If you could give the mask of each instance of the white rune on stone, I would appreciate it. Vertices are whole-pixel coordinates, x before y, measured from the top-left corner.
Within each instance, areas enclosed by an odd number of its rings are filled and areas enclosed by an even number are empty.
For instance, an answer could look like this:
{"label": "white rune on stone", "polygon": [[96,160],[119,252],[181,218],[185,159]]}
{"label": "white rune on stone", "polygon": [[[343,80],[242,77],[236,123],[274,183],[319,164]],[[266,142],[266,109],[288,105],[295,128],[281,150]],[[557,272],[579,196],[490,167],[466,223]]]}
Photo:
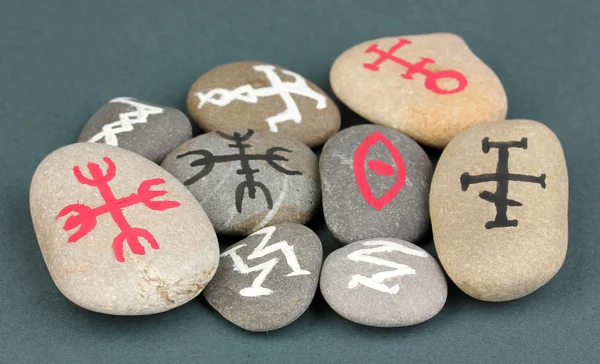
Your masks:
{"label": "white rune on stone", "polygon": [[[252,272],[260,272],[253,282],[250,287],[245,287],[239,291],[240,295],[248,297],[256,297],[266,295],[270,295],[273,291],[262,286],[263,283],[272,270],[277,264],[279,260],[277,257],[260,264],[250,267],[244,262],[243,258],[237,254],[237,250],[247,245],[241,244],[222,253],[221,257],[229,256],[233,262],[233,267],[234,271],[244,274],[248,274]],[[301,268],[291,245],[284,240],[272,245],[266,246],[275,231],[276,227],[267,227],[249,235],[251,236],[263,234],[265,235],[260,243],[246,259],[249,260],[260,258],[277,251],[281,251],[285,257],[288,266],[293,271],[285,276],[288,277],[302,275],[310,275],[310,272]]]}
{"label": "white rune on stone", "polygon": [[394,262],[372,256],[371,254],[375,253],[392,252],[397,251],[406,254],[425,258],[429,255],[423,251],[409,248],[399,244],[383,240],[373,240],[362,243],[365,246],[374,246],[374,248],[363,249],[357,250],[349,254],[347,258],[353,261],[362,262],[393,268],[392,270],[382,272],[374,274],[370,277],[366,277],[359,274],[354,274],[348,284],[348,288],[352,289],[357,287],[361,284],[372,289],[391,294],[396,294],[399,290],[399,285],[387,286],[384,282],[389,279],[402,276],[416,274],[415,270],[407,265]]}
{"label": "white rune on stone", "polygon": [[96,142],[104,138],[105,144],[114,146],[118,146],[118,141],[117,134],[128,132],[134,130],[133,124],[147,123],[149,115],[160,114],[165,110],[159,107],[149,105],[137,102],[125,97],[110,100],[110,103],[123,103],[135,107],[135,110],[119,114],[119,120],[106,124],[102,127],[102,131],[98,133],[88,140],[88,142]]}
{"label": "white rune on stone", "polygon": [[257,72],[263,72],[272,85],[270,86],[256,89],[248,84],[239,87],[233,90],[229,90],[221,88],[213,89],[205,93],[199,92],[195,93],[199,100],[198,110],[208,103],[219,106],[225,106],[235,100],[251,103],[257,103],[260,97],[279,96],[285,104],[286,109],[278,114],[267,118],[266,120],[272,132],[278,132],[277,124],[288,121],[292,121],[297,124],[301,123],[302,117],[298,108],[291,94],[307,97],[316,101],[316,108],[320,110],[326,108],[326,97],[310,88],[303,77],[291,71],[283,70],[281,72],[294,78],[295,82],[283,82],[275,71],[275,66],[269,65],[258,65],[253,67]]}

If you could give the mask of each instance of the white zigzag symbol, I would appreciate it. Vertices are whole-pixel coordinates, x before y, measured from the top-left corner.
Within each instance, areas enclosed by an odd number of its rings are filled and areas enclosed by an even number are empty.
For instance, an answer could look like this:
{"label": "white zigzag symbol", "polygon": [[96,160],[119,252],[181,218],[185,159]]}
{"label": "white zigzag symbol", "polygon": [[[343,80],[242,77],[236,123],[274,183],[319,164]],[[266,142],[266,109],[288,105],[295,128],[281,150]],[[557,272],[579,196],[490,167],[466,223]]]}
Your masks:
{"label": "white zigzag symbol", "polygon": [[[248,274],[252,272],[260,271],[259,275],[256,277],[250,287],[245,287],[239,291],[240,295],[248,297],[256,297],[266,295],[270,295],[273,291],[262,286],[264,281],[278,262],[278,258],[274,258],[266,262],[250,267],[244,263],[244,260],[237,254],[237,250],[247,245],[245,243],[223,252],[220,257],[230,256],[233,262],[233,266],[234,271],[244,274]],[[294,253],[293,248],[287,241],[281,241],[272,245],[266,246],[275,231],[276,227],[267,227],[249,235],[251,236],[263,234],[265,235],[260,243],[246,259],[251,260],[263,257],[279,250],[284,254],[287,264],[293,271],[285,276],[287,277],[302,275],[311,275],[309,271],[301,269]]]}
{"label": "white zigzag symbol", "polygon": [[286,109],[278,114],[267,118],[266,120],[272,132],[278,132],[277,124],[288,121],[292,121],[297,124],[301,123],[302,117],[298,108],[291,94],[307,97],[316,101],[316,108],[320,110],[326,107],[326,97],[316,92],[309,87],[303,77],[291,71],[283,70],[281,72],[294,78],[295,82],[283,82],[275,71],[275,66],[269,65],[259,65],[252,67],[259,72],[263,72],[272,86],[255,89],[249,83],[232,90],[220,88],[213,89],[205,93],[200,92],[194,93],[200,101],[197,108],[200,109],[207,103],[219,106],[225,106],[235,100],[251,103],[257,103],[259,97],[280,96],[285,104]]}
{"label": "white zigzag symbol", "polygon": [[122,97],[111,100],[110,103],[122,103],[127,104],[136,108],[136,110],[119,114],[119,120],[105,125],[102,127],[102,131],[98,133],[88,140],[88,142],[96,142],[104,138],[107,145],[118,146],[117,134],[134,130],[133,124],[147,123],[149,115],[161,114],[165,109],[136,102],[127,97]]}
{"label": "white zigzag symbol", "polygon": [[384,281],[391,278],[415,274],[416,270],[406,265],[371,256],[370,254],[377,253],[398,251],[406,254],[425,258],[429,255],[423,251],[409,248],[403,245],[383,240],[373,240],[362,243],[365,246],[378,246],[374,248],[357,250],[349,254],[347,258],[353,261],[360,262],[358,261],[389,267],[394,269],[374,274],[370,277],[366,277],[359,274],[354,274],[348,284],[349,289],[355,288],[360,284],[365,286],[385,293],[396,294],[399,290],[399,285],[396,284],[390,287],[385,284]]}

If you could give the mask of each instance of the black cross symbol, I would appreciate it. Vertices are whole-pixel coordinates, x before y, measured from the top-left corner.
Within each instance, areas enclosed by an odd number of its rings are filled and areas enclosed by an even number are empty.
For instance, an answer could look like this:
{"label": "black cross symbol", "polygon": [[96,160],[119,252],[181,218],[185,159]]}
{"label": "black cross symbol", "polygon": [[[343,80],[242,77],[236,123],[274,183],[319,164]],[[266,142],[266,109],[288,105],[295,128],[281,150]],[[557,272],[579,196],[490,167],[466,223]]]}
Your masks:
{"label": "black cross symbol", "polygon": [[238,213],[242,213],[242,204],[244,197],[244,190],[248,189],[248,194],[251,199],[255,199],[257,188],[262,190],[269,208],[272,209],[273,205],[272,198],[269,189],[261,182],[255,180],[254,175],[261,171],[257,168],[253,169],[250,164],[250,161],[262,160],[267,162],[270,166],[278,171],[287,175],[301,175],[301,171],[294,171],[288,170],[275,162],[278,161],[289,161],[285,156],[275,154],[279,152],[286,152],[291,153],[292,151],[282,147],[273,147],[268,149],[265,154],[247,154],[246,149],[252,145],[243,143],[252,137],[254,131],[250,129],[243,135],[237,132],[230,135],[217,131],[216,133],[225,139],[234,141],[234,144],[228,144],[228,147],[239,149],[237,154],[215,156],[210,151],[204,150],[196,150],[187,152],[177,156],[178,159],[191,155],[199,155],[203,157],[195,160],[190,163],[191,167],[203,166],[203,169],[195,175],[184,182],[184,185],[189,185],[194,183],[206,176],[212,171],[216,163],[236,162],[240,162],[240,167],[237,171],[237,175],[244,175],[246,179],[237,186],[235,193],[236,206]]}
{"label": "black cross symbol", "polygon": [[497,211],[495,220],[486,222],[485,227],[488,229],[503,227],[514,227],[518,226],[518,220],[509,220],[507,216],[507,210],[508,206],[522,206],[522,203],[507,198],[509,181],[537,183],[544,189],[547,187],[545,181],[546,175],[535,176],[510,173],[508,169],[509,149],[514,148],[527,149],[527,138],[523,137],[520,141],[496,142],[490,142],[488,136],[482,140],[482,151],[487,154],[491,148],[498,148],[498,160],[496,173],[476,175],[470,175],[466,172],[461,175],[460,180],[463,191],[467,191],[468,187],[472,184],[495,181],[497,184],[496,192],[483,191],[478,195],[485,200],[494,203]]}

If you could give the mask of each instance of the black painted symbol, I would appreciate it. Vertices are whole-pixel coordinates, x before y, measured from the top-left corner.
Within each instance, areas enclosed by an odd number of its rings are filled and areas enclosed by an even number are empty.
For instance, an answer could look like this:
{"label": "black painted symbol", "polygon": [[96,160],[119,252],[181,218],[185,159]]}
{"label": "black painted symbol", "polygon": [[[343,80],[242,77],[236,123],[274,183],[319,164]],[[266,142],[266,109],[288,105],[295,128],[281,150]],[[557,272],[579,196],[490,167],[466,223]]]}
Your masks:
{"label": "black painted symbol", "polygon": [[518,226],[518,220],[509,220],[507,216],[507,209],[509,206],[514,207],[522,206],[522,203],[514,200],[508,199],[508,187],[510,181],[527,182],[540,184],[542,188],[546,189],[546,175],[535,176],[509,173],[508,167],[509,149],[514,148],[527,149],[527,138],[523,138],[519,141],[497,142],[490,142],[488,136],[482,140],[482,151],[487,154],[492,147],[498,149],[498,160],[496,173],[476,175],[470,175],[466,172],[461,175],[460,180],[463,191],[467,191],[468,187],[472,184],[487,182],[497,182],[496,192],[483,191],[478,195],[485,200],[494,203],[497,211],[495,220],[486,222],[485,227],[488,229],[503,227],[514,227]]}
{"label": "black painted symbol", "polygon": [[252,199],[256,198],[257,189],[262,190],[269,208],[272,209],[273,203],[270,191],[262,182],[256,181],[254,175],[261,171],[257,168],[252,168],[249,161],[265,161],[273,168],[278,171],[287,175],[301,175],[301,171],[294,171],[288,170],[276,163],[279,161],[288,161],[287,157],[277,154],[279,152],[286,152],[291,153],[291,151],[282,147],[273,147],[268,149],[265,154],[247,154],[246,149],[253,146],[244,142],[250,139],[255,132],[249,128],[248,131],[243,135],[237,132],[230,135],[218,131],[215,133],[228,140],[234,141],[234,144],[228,144],[228,147],[238,149],[237,154],[215,156],[210,151],[204,150],[196,150],[187,152],[177,156],[177,159],[192,155],[199,155],[203,157],[190,162],[191,167],[203,166],[202,170],[195,175],[184,182],[184,185],[189,185],[194,183],[201,179],[210,173],[217,163],[236,162],[240,162],[240,167],[237,171],[237,175],[244,175],[246,179],[237,186],[235,193],[236,206],[238,213],[242,213],[242,205],[244,197],[244,190],[248,190],[248,196]]}

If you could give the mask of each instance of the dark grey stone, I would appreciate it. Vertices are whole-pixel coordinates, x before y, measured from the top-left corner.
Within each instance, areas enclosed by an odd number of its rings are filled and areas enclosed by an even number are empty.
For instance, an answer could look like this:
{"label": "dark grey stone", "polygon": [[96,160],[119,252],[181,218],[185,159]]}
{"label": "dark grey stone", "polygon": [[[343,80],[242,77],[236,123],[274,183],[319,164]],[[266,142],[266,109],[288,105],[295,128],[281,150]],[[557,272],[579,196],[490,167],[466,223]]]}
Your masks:
{"label": "dark grey stone", "polygon": [[261,332],[273,330],[286,326],[302,315],[309,306],[317,289],[322,261],[322,245],[316,234],[307,227],[296,224],[280,224],[262,229],[230,247],[222,253],[216,275],[204,291],[205,297],[210,305],[229,321],[246,330]]}
{"label": "dark grey stone", "polygon": [[79,137],[78,142],[97,142],[120,147],[137,153],[157,163],[161,162],[171,150],[192,137],[192,129],[190,121],[181,111],[171,108],[147,103],[133,98],[121,97],[112,100],[97,111],[87,123]]}
{"label": "dark grey stone", "polygon": [[[423,149],[413,140],[401,133],[387,127],[372,125],[359,125],[344,130],[334,135],[324,146],[320,161],[323,195],[323,206],[326,223],[329,229],[338,240],[345,244],[359,240],[378,237],[392,237],[414,242],[418,241],[429,230],[428,196],[433,170],[432,163]],[[403,184],[401,176],[404,169],[406,178]],[[362,173],[365,180],[360,181]],[[379,174],[372,169],[379,169]]]}
{"label": "dark grey stone", "polygon": [[380,327],[401,327],[421,323],[435,316],[443,308],[447,295],[447,286],[443,271],[433,257],[416,245],[397,239],[371,239],[353,243],[335,251],[327,257],[323,265],[320,287],[323,296],[327,302],[337,313],[351,321],[365,325]]}
{"label": "dark grey stone", "polygon": [[[234,131],[214,132],[201,135],[176,148],[162,163],[162,167],[184,183],[202,205],[218,233],[245,236],[263,227],[286,222],[303,224],[310,220],[320,205],[321,196],[317,157],[309,148],[300,142],[266,131],[255,131],[248,129]],[[242,149],[244,157],[240,157]]]}

